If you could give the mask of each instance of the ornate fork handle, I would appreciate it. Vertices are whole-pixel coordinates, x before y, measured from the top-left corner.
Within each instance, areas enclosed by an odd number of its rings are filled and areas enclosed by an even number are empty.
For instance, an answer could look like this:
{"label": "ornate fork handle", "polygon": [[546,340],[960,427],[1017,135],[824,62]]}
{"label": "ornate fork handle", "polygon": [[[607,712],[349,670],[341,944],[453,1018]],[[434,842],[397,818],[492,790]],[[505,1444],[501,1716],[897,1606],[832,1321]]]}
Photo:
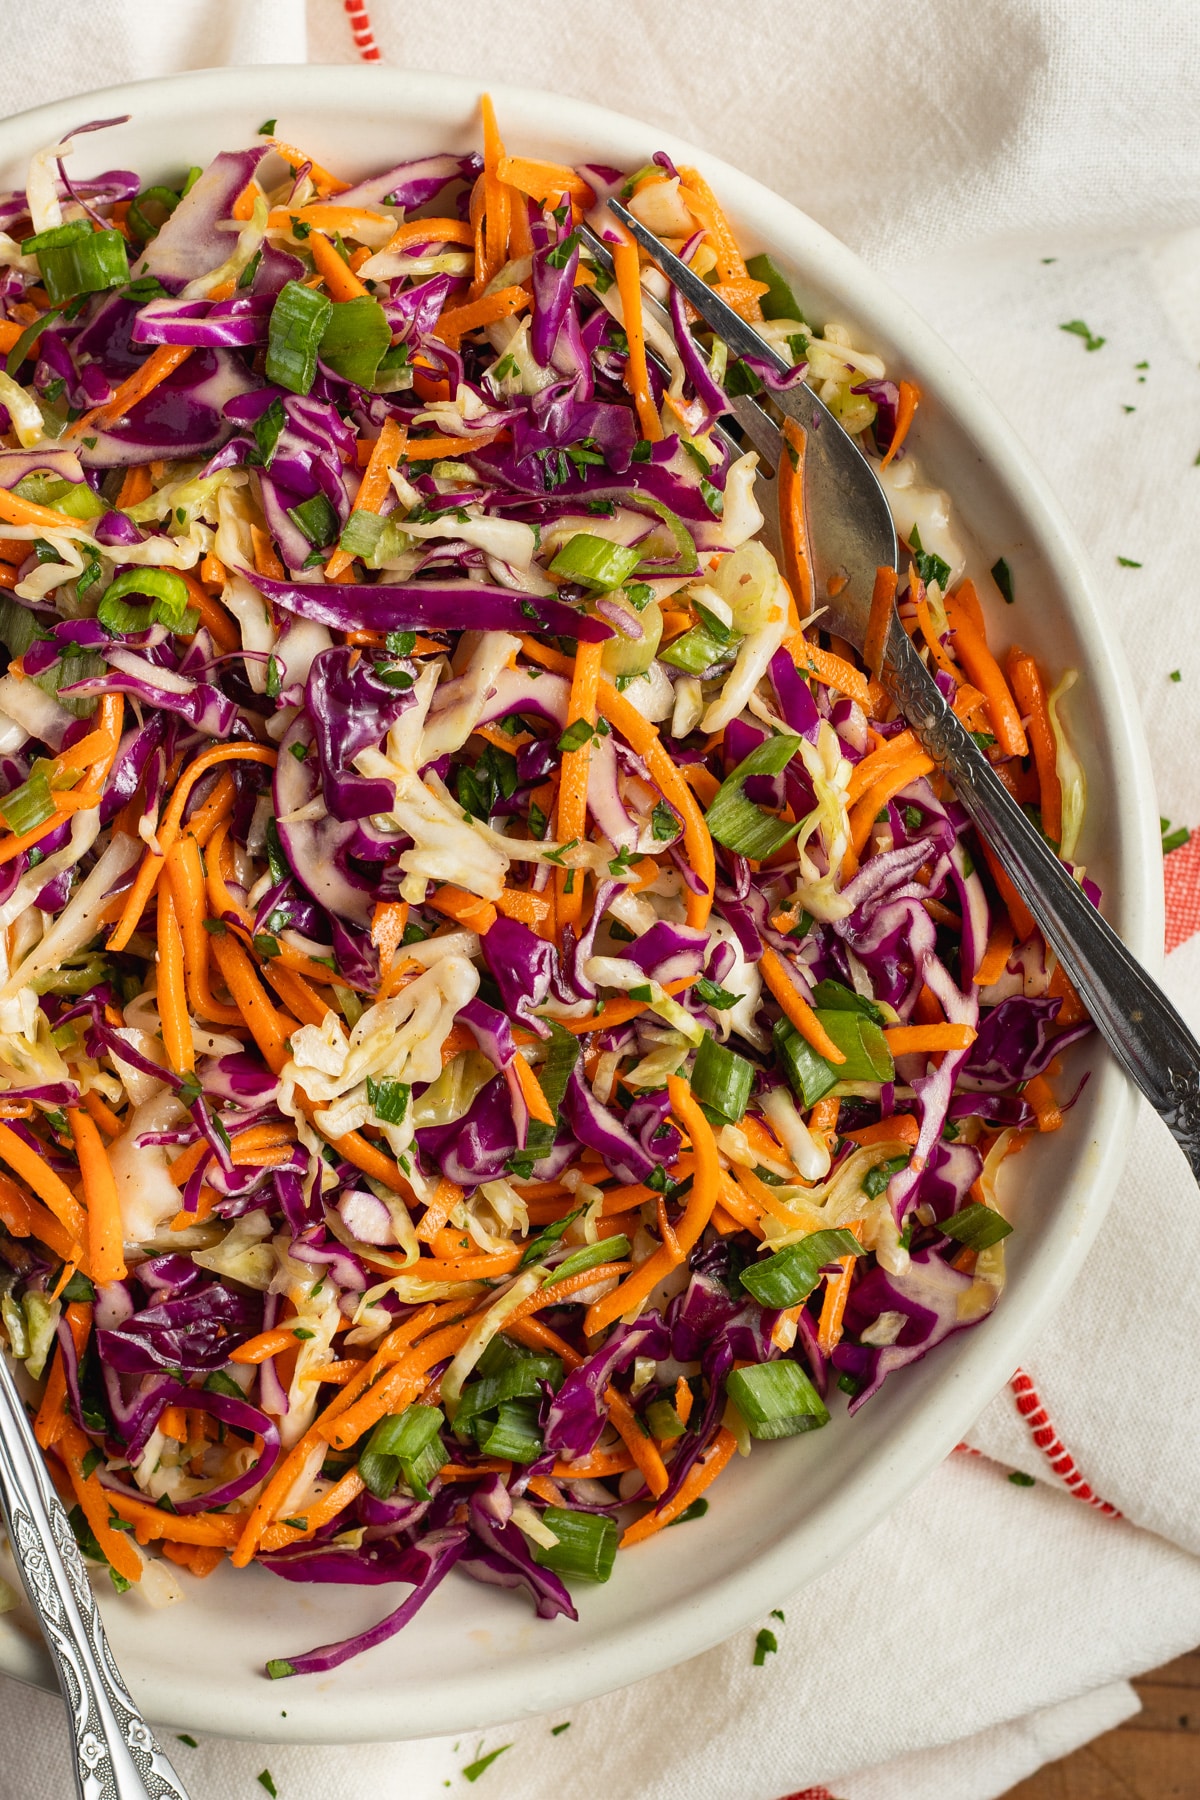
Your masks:
{"label": "ornate fork handle", "polygon": [[1144,972],[1009,794],[939,691],[895,615],[889,633],[884,681],[926,750],[949,773],[957,795],[981,833],[1002,858],[1028,908],[1061,961],[1108,1045],[1166,1123],[1200,1179],[1200,1045],[1157,985]]}
{"label": "ornate fork handle", "polygon": [[130,1696],[114,1663],[87,1574],[65,1512],[55,1492],[4,1357],[0,1353],[0,1503],[26,1590],[53,1658],[71,1722],[77,1791],[82,1800],[186,1800],[186,1792]]}

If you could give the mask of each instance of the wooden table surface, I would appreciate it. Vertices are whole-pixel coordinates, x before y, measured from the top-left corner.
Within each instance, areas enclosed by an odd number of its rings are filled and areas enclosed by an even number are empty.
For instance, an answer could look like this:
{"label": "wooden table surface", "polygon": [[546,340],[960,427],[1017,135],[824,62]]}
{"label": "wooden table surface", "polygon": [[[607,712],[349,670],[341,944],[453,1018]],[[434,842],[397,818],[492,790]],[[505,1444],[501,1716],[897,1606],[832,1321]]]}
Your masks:
{"label": "wooden table surface", "polygon": [[1012,1790],[1007,1800],[1200,1800],[1200,1649],[1135,1682],[1144,1710],[1121,1727],[1097,1739],[1060,1762],[1048,1766]]}

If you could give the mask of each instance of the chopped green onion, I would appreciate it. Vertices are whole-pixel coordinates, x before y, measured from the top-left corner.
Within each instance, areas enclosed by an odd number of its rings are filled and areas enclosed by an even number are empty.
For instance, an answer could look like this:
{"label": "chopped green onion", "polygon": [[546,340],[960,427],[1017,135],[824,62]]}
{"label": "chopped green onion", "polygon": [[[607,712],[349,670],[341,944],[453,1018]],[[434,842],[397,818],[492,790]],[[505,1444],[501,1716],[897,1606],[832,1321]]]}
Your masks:
{"label": "chopped green onion", "polygon": [[813,992],[812,1005],[817,1009],[857,1012],[881,1025],[885,1016],[882,1010],[876,1002],[832,979],[825,979],[817,984]]}
{"label": "chopped green onion", "polygon": [[391,345],[391,329],[380,302],[367,294],[335,303],[320,339],[319,358],[351,383],[369,390],[375,382],[381,360]]}
{"label": "chopped green onion", "polygon": [[62,309],[56,308],[45,313],[26,328],[17,340],[5,361],[5,372],[15,379],[22,364],[30,354],[43,331],[52,324]]}
{"label": "chopped green onion", "polygon": [[671,1440],[683,1435],[686,1431],[686,1427],[672,1403],[664,1398],[651,1403],[646,1409],[645,1418],[652,1436],[660,1441]]}
{"label": "chopped green onion", "polygon": [[[581,1055],[580,1039],[553,1020],[542,1020],[550,1028],[551,1038],[547,1055],[538,1070],[538,1079],[549,1108],[557,1117],[571,1076]],[[539,1121],[530,1120],[527,1131],[526,1150],[534,1153],[534,1160],[543,1155],[553,1142],[556,1128]],[[527,1249],[522,1265],[532,1259]]]}
{"label": "chopped green onion", "polygon": [[660,652],[659,660],[676,667],[687,674],[698,675],[731,654],[731,648],[728,636],[722,641],[706,624],[700,623],[693,627],[672,642],[667,649]]}
{"label": "chopped green onion", "polygon": [[672,1526],[682,1524],[704,1516],[710,1507],[707,1497],[701,1496],[691,1503],[671,1524]]}
{"label": "chopped green onion", "polygon": [[367,1098],[380,1122],[399,1125],[405,1117],[411,1091],[409,1084],[388,1080],[377,1081],[367,1076]]}
{"label": "chopped green onion", "polygon": [[767,738],[750,753],[723,782],[707,811],[706,818],[710,834],[725,846],[746,857],[761,861],[795,836],[800,828],[799,823],[787,825],[750,802],[743,793],[746,780],[753,775],[779,775],[799,748],[800,739],[794,735],[782,734]]}
{"label": "chopped green onion", "polygon": [[267,380],[298,394],[308,394],[315,378],[319,346],[333,311],[333,301],[294,279],[283,286],[271,311],[265,371]]}
{"label": "chopped green onion", "polygon": [[338,534],[338,518],[333,506],[324,493],[318,492],[309,499],[294,507],[288,509],[288,516],[308,540],[319,549],[324,549],[332,545]]}
{"label": "chopped green onion", "polygon": [[508,1744],[500,1747],[488,1754],[479,1758],[463,1768],[462,1773],[467,1781],[473,1783],[485,1772],[490,1765],[512,1745]]}
{"label": "chopped green onion", "polygon": [[102,291],[129,281],[129,271],[125,237],[115,229],[93,231],[89,223],[80,221],[47,232],[27,241],[22,254],[36,254],[44,285],[52,305],[60,305],[77,296]]}
{"label": "chopped green onion", "polygon": [[99,517],[109,510],[104,501],[85,483],[70,484],[54,501],[56,509],[70,517],[83,521]]}
{"label": "chopped green onion", "polygon": [[550,573],[598,592],[608,592],[622,586],[641,560],[641,551],[589,533],[576,533],[558,552],[550,566]]}
{"label": "chopped green onion", "polygon": [[45,823],[55,815],[55,805],[50,789],[49,777],[45,766],[36,766],[29,778],[0,800],[0,815],[13,834],[22,835]]}
{"label": "chopped green onion", "polygon": [[726,1392],[744,1418],[752,1437],[758,1439],[779,1439],[821,1427],[828,1423],[830,1415],[812,1383],[795,1362],[783,1359],[732,1370],[726,1379]]}
{"label": "chopped green onion", "polygon": [[204,1390],[234,1398],[245,1399],[245,1391],[229,1376],[220,1370],[211,1372],[203,1383]]}
{"label": "chopped green onion", "polygon": [[774,1025],[773,1034],[777,1058],[790,1085],[803,1102],[806,1108],[814,1105],[835,1086],[838,1078],[834,1066],[813,1049],[789,1021],[781,1018]]}
{"label": "chopped green onion", "polygon": [[1014,1227],[994,1209],[977,1202],[972,1202],[941,1224],[940,1228],[945,1234],[972,1250],[981,1251],[992,1247],[1010,1234]]}
{"label": "chopped green onion", "polygon": [[745,1058],[718,1043],[707,1031],[697,1051],[691,1077],[691,1086],[695,1099],[723,1120],[735,1123],[741,1119],[747,1107],[755,1073],[754,1066]]}
{"label": "chopped green onion", "polygon": [[387,521],[366,510],[356,510],[351,513],[340,535],[339,548],[349,555],[366,559],[373,555],[387,526]]}
{"label": "chopped green onion", "polygon": [[126,217],[131,229],[145,242],[157,234],[162,227],[148,218],[143,210],[143,203],[151,201],[162,207],[168,218],[179,205],[181,196],[174,191],[162,185],[143,190],[129,206]]}
{"label": "chopped green onion", "polygon": [[753,1658],[753,1666],[760,1667],[764,1665],[768,1655],[778,1653],[778,1643],[775,1635],[769,1628],[763,1628],[757,1633]]}
{"label": "chopped green onion", "polygon": [[631,1247],[628,1238],[623,1235],[615,1235],[578,1249],[547,1275],[545,1285],[564,1281],[591,1268],[610,1262],[621,1260],[629,1256]]}
{"label": "chopped green onion", "polygon": [[294,1667],[287,1659],[270,1659],[266,1665],[266,1671],[270,1679],[275,1680],[284,1678],[294,1675],[295,1671]]}
{"label": "chopped green onion", "polygon": [[1020,1470],[1015,1470],[1010,1472],[1007,1478],[1012,1484],[1023,1487],[1031,1487],[1036,1485],[1035,1478]]}
{"label": "chopped green onion", "polygon": [[763,253],[747,259],[746,267],[753,280],[766,283],[769,291],[759,299],[764,319],[784,319],[804,321],[804,315],[788,280],[771,256]]}
{"label": "chopped green onion", "polygon": [[568,1580],[572,1578],[605,1583],[611,1576],[618,1543],[618,1529],[615,1521],[605,1516],[547,1506],[542,1514],[543,1522],[559,1541],[551,1548],[532,1543],[531,1553],[535,1562],[554,1571]]}
{"label": "chopped green onion", "polygon": [[[111,631],[121,633],[146,629],[151,623],[161,623],[172,631],[179,631],[187,625],[190,596],[186,585],[179,575],[169,570],[154,568],[134,568],[126,571],[111,583],[100,602],[97,617],[102,626]],[[121,606],[127,594],[149,596],[151,604],[147,607]]]}
{"label": "chopped green onion", "polygon": [[377,1425],[358,1461],[358,1469],[367,1487],[378,1499],[388,1498],[401,1474],[416,1499],[429,1499],[427,1483],[445,1463],[446,1457],[438,1435],[446,1419],[440,1408],[413,1403],[403,1413],[388,1416]]}
{"label": "chopped green onion", "polygon": [[487,1427],[479,1441],[484,1454],[521,1463],[531,1463],[541,1455],[544,1445],[543,1435],[538,1425],[539,1401],[531,1399],[504,1400],[499,1406],[495,1422]]}
{"label": "chopped green onion", "polygon": [[278,440],[286,425],[286,418],[281,400],[275,398],[254,423],[252,429],[261,466],[269,467],[277,446]]}
{"label": "chopped green onion", "polygon": [[500,1356],[489,1359],[485,1355],[477,1366],[482,1371],[481,1378],[468,1384],[462,1395],[455,1416],[455,1432],[461,1438],[475,1429],[474,1422],[495,1411],[509,1400],[540,1400],[543,1382],[556,1390],[562,1383],[564,1371],[561,1359],[555,1356],[525,1350],[506,1339],[492,1339],[501,1344]]}
{"label": "chopped green onion", "polygon": [[1085,349],[1089,352],[1097,350],[1104,345],[1107,340],[1103,337],[1095,336],[1084,321],[1077,319],[1060,325],[1060,330],[1080,337],[1084,342]]}
{"label": "chopped green onion", "polygon": [[851,1231],[843,1229],[825,1229],[810,1234],[768,1257],[751,1264],[740,1275],[741,1284],[763,1305],[773,1308],[787,1308],[803,1302],[816,1286],[822,1269],[847,1255],[859,1256],[865,1252]]}
{"label": "chopped green onion", "polygon": [[925,551],[921,541],[918,528],[914,523],[909,539],[909,544],[913,554],[913,563],[919,578],[926,584],[936,583],[944,594],[947,590],[951,576],[951,565],[934,553]]}
{"label": "chopped green onion", "polygon": [[[586,1204],[582,1202],[564,1216],[550,1224],[527,1245],[518,1268],[523,1268],[541,1260],[561,1239],[570,1225],[583,1214]],[[545,1068],[544,1064],[542,1078],[544,1082]]]}

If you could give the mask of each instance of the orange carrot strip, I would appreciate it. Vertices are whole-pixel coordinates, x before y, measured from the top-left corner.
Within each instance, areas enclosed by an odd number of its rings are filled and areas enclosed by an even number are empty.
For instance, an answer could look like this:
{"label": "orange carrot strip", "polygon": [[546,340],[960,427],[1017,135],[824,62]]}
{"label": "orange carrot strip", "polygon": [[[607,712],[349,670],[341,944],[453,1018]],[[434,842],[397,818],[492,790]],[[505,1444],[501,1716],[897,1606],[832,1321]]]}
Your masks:
{"label": "orange carrot strip", "polygon": [[852,807],[884,773],[902,762],[911,754],[919,750],[917,739],[910,729],[897,734],[895,738],[885,739],[881,745],[867,755],[854,767],[846,792],[847,803]]}
{"label": "orange carrot strip", "polygon": [[578,1293],[593,1286],[599,1281],[628,1274],[632,1265],[626,1261],[615,1261],[597,1265],[555,1283],[545,1285],[523,1300],[506,1319],[505,1330],[513,1323],[521,1323],[531,1315],[543,1309],[565,1303]]}
{"label": "orange carrot strip", "polygon": [[720,1169],[713,1130],[693,1097],[688,1083],[677,1076],[670,1076],[667,1083],[672,1109],[691,1141],[695,1156],[695,1174],[683,1215],[675,1229],[679,1259],[664,1245],[612,1292],[593,1303],[585,1318],[585,1332],[590,1338],[642,1304],[660,1280],[690,1253],[710,1218],[719,1193]]}
{"label": "orange carrot strip", "polygon": [[[61,1345],[56,1350],[39,1409],[34,1421],[34,1434],[40,1446],[45,1450],[56,1442],[68,1419],[66,1378]],[[91,1304],[83,1302],[72,1302],[66,1307],[64,1315],[70,1329],[77,1357],[81,1357],[90,1335],[93,1314]]]}
{"label": "orange carrot strip", "polygon": [[273,767],[277,759],[276,751],[256,745],[222,744],[203,752],[185,770],[160,821],[156,836],[164,854],[149,853],[140,866],[119,920],[108,940],[107,948],[112,952],[125,948],[156,885],[159,873],[165,865],[165,856],[178,836],[187,800],[197,780],[210,768],[223,761],[236,760],[253,760]]}
{"label": "orange carrot strip", "polygon": [[[840,1274],[827,1277],[818,1327],[818,1343],[824,1354],[829,1355],[841,1339],[844,1313],[853,1277],[853,1272],[856,1259],[853,1254],[838,1259]],[[851,1221],[847,1227],[856,1238],[864,1226],[864,1220]]]}
{"label": "orange carrot strip", "polygon": [[324,1001],[304,979],[289,968],[279,966],[280,958],[263,961],[260,966],[262,974],[291,1014],[302,1024],[322,1024],[327,1014],[334,1009]]}
{"label": "orange carrot strip", "polygon": [[[578,747],[562,755],[555,830],[561,843],[584,841],[587,825],[587,799],[591,744],[590,736]],[[579,642],[577,650],[567,709],[567,728],[582,722],[594,728],[603,644]],[[582,909],[584,872],[557,870],[556,875],[556,911],[560,934],[568,924],[577,932]]]}
{"label": "orange carrot strip", "polygon": [[253,556],[256,572],[272,579],[283,579],[286,573],[276,552],[269,534],[266,530],[256,524],[251,524],[251,535]]}
{"label": "orange carrot strip", "polygon": [[427,1368],[457,1352],[475,1327],[478,1319],[473,1315],[436,1330],[406,1353],[382,1378],[326,1427],[318,1427],[319,1434],[339,1449],[348,1449],[386,1415],[403,1409],[427,1384]]}
{"label": "orange carrot strip", "polygon": [[921,396],[920,388],[914,383],[902,379],[899,385],[896,425],[889,447],[881,461],[880,467],[887,467],[903,444],[913,421]]}
{"label": "orange carrot strip", "polygon": [[453,436],[432,436],[408,439],[403,452],[404,460],[408,462],[422,462],[461,458],[492,443],[499,434],[498,430],[490,432],[479,432],[468,438]]}
{"label": "orange carrot strip", "polygon": [[501,156],[496,171],[500,179],[532,199],[543,202],[568,196],[586,210],[594,204],[595,192],[584,178],[568,167],[551,162],[519,157]]}
{"label": "orange carrot strip", "polygon": [[185,571],[173,571],[180,575],[188,589],[191,606],[199,613],[201,626],[208,630],[218,650],[224,654],[229,654],[242,648],[240,630],[223,607],[207,590],[202,583]]}
{"label": "orange carrot strip", "polygon": [[432,1199],[416,1229],[417,1238],[428,1243],[445,1225],[453,1209],[463,1197],[462,1191],[458,1186],[443,1175],[439,1180]]}
{"label": "orange carrot strip", "polygon": [[657,1499],[664,1493],[669,1483],[669,1474],[656,1444],[646,1434],[624,1395],[611,1385],[605,1389],[604,1398],[610,1421],[617,1431],[625,1445],[633,1462],[641,1472],[653,1497]]}
{"label": "orange carrot strip", "polygon": [[[556,1021],[559,1026],[573,1035],[581,1035],[598,1031],[611,1030],[632,1020],[645,1011],[649,1003],[628,998],[622,998],[606,1002],[600,1012],[582,1019],[563,1018]],[[673,996],[686,990],[696,978],[688,977],[665,985],[664,992]]]}
{"label": "orange carrot strip", "polygon": [[997,981],[1004,972],[1014,946],[1015,934],[1011,920],[1001,919],[992,931],[986,951],[973,978],[974,985],[987,986]]}
{"label": "orange carrot strip", "polygon": [[873,713],[871,689],[865,677],[851,663],[811,642],[801,634],[797,634],[787,641],[786,647],[802,674],[813,677],[824,685],[834,688],[859,704],[870,717]]}
{"label": "orange carrot strip", "polygon": [[41,1202],[24,1193],[8,1175],[0,1170],[0,1220],[13,1237],[34,1236],[44,1243],[67,1264],[78,1264],[84,1247]]}
{"label": "orange carrot strip", "polygon": [[[703,227],[716,259],[715,267],[719,282],[737,288],[750,283],[750,277],[735,234],[708,183],[694,167],[680,166],[680,197]],[[755,302],[747,308],[735,307],[748,320],[762,319],[761,307]]]}
{"label": "orange carrot strip", "polygon": [[889,1144],[894,1143],[916,1145],[919,1133],[919,1125],[914,1115],[902,1112],[880,1120],[873,1124],[859,1128],[847,1127],[842,1134],[860,1146],[884,1143]]}
{"label": "orange carrot strip", "polygon": [[863,659],[872,678],[878,680],[882,673],[888,630],[890,625],[898,578],[896,569],[889,566],[880,566],[876,572],[869,619],[863,650]]}
{"label": "orange carrot strip", "polygon": [[265,996],[256,978],[250,959],[232,934],[212,938],[212,949],[228,989],[272,1073],[279,1074],[288,1059],[287,1041],[290,1031]]}
{"label": "orange carrot strip", "polygon": [[372,924],[372,943],[379,955],[382,976],[386,976],[400,947],[408,920],[409,907],[407,902],[383,902],[375,907]]}
{"label": "orange carrot strip", "polygon": [[447,218],[418,218],[401,223],[383,248],[384,253],[397,252],[412,243],[449,244],[471,245],[474,236],[468,222]]}
{"label": "orange carrot strip", "polygon": [[157,963],[157,994],[163,1041],[170,1067],[178,1074],[194,1070],[195,1059],[186,993],[184,961],[184,944],[169,880],[159,885],[157,913],[158,940]]}
{"label": "orange carrot strip", "polygon": [[4,1123],[0,1123],[0,1157],[46,1205],[79,1245],[86,1241],[87,1215],[60,1177],[51,1170],[40,1155]]}
{"label": "orange carrot strip", "polygon": [[655,443],[662,438],[663,430],[650,385],[646,349],[638,250],[634,241],[624,241],[612,246],[612,257],[628,346],[624,383],[634,401],[643,438]]}
{"label": "orange carrot strip", "polygon": [[[390,473],[397,463],[404,448],[406,432],[394,419],[388,418],[373,446],[351,511],[377,514],[390,488]],[[353,560],[351,554],[336,548],[325,565],[326,580],[337,580]]]}
{"label": "orange carrot strip", "polygon": [[772,947],[765,947],[759,965],[763,978],[788,1019],[817,1053],[834,1064],[845,1062],[846,1058],[827,1033],[812,1009],[799,993],[778,953]]}
{"label": "orange carrot strip", "polygon": [[116,1113],[107,1105],[97,1090],[91,1089],[82,1096],[82,1103],[104,1134],[110,1138],[116,1137],[123,1130],[123,1123]]}
{"label": "orange carrot strip", "polygon": [[96,1473],[84,1476],[82,1461],[92,1447],[86,1436],[70,1421],[59,1436],[56,1449],[66,1468],[77,1499],[100,1547],[112,1567],[130,1583],[139,1582],[142,1572],[141,1559],[124,1534],[113,1529],[110,1523],[109,1498]]}
{"label": "orange carrot strip", "polygon": [[948,655],[934,624],[924,585],[910,569],[910,585],[915,596],[917,618],[923,636],[936,665],[943,673],[948,674],[957,686],[963,679],[962,672]]}
{"label": "orange carrot strip", "polygon": [[878,814],[894,796],[922,776],[932,772],[935,763],[922,751],[917,750],[883,773],[852,808],[850,814],[851,842],[856,855],[861,855]]}
{"label": "orange carrot strip", "polygon": [[190,829],[183,832],[167,853],[167,873],[182,941],[186,987],[191,1006],[196,1016],[214,1023],[241,1024],[242,1018],[237,1008],[218,1001],[212,995],[209,976],[210,934],[203,928],[208,912],[200,846]]}
{"label": "orange carrot strip", "polygon": [[531,1118],[546,1125],[555,1126],[557,1122],[534,1071],[520,1050],[515,1052],[513,1067]]}
{"label": "orange carrot strip", "polygon": [[1000,748],[1006,755],[1023,757],[1029,753],[1029,746],[1016,705],[1000,667],[988,647],[982,632],[973,621],[968,603],[964,603],[964,592],[970,590],[970,600],[978,604],[972,583],[964,582],[956,594],[946,599],[947,616],[952,629],[955,654],[972,681],[987,698],[994,733]]}
{"label": "orange carrot strip", "polygon": [[484,266],[476,269],[476,288],[481,291],[502,268],[507,258],[511,204],[511,194],[499,172],[506,153],[498,128],[491,96],[485,93],[481,98],[484,161],[483,184],[483,228]]}
{"label": "orange carrot strip", "polygon": [[[530,294],[521,285],[511,285],[492,293],[483,295],[458,307],[442,312],[433,330],[434,335],[451,348],[457,348],[463,335],[512,315],[530,304]],[[471,440],[456,440],[461,451],[469,449]]]}
{"label": "orange carrot strip", "polygon": [[[777,471],[780,528],[783,542],[785,579],[796,604],[805,617],[813,610],[814,586],[804,493],[804,463],[806,448],[806,433],[794,419],[784,421],[784,452]],[[795,658],[795,645],[789,641],[788,648]]]}
{"label": "orange carrot strip", "polygon": [[1027,734],[1038,777],[1043,831],[1056,844],[1061,840],[1062,822],[1061,786],[1057,771],[1057,748],[1048,712],[1045,690],[1038,667],[1032,656],[1013,645],[1008,654],[1007,669],[1013,694],[1022,714],[1028,718]]}
{"label": "orange carrot strip", "polygon": [[535,893],[531,891],[505,888],[495,902],[497,911],[507,917],[519,920],[528,925],[539,935],[543,935],[550,919],[552,908],[550,896],[544,893]]}
{"label": "orange carrot strip", "polygon": [[168,1541],[163,1544],[163,1556],[176,1564],[187,1568],[192,1575],[202,1578],[214,1572],[224,1559],[225,1551],[215,1546],[183,1545]]}
{"label": "orange carrot strip", "polygon": [[284,1325],[264,1332],[248,1340],[230,1353],[230,1361],[240,1364],[257,1365],[281,1353],[295,1348],[297,1342],[293,1330]]}
{"label": "orange carrot strip", "polygon": [[1023,1096],[1034,1109],[1039,1132],[1053,1132],[1062,1126],[1062,1114],[1045,1076],[1035,1076],[1028,1081],[1023,1090]]}
{"label": "orange carrot strip", "polygon": [[294,170],[308,164],[308,175],[315,189],[323,198],[347,191],[350,185],[334,175],[302,151],[273,137],[271,146]]}
{"label": "orange carrot strip", "polygon": [[108,402],[86,414],[70,426],[64,436],[68,438],[79,438],[95,424],[108,427],[122,419],[191,355],[193,346],[179,345],[159,345],[144,362],[120,384]]}
{"label": "orange carrot strip", "polygon": [[149,497],[153,486],[149,465],[134,465],[128,469],[122,481],[115,506],[120,510],[125,510]]}
{"label": "orange carrot strip", "polygon": [[899,1026],[885,1028],[884,1036],[893,1056],[920,1053],[968,1049],[975,1040],[977,1034],[974,1028],[965,1024],[946,1023],[937,1025]]}
{"label": "orange carrot strip", "polygon": [[127,1272],[123,1248],[123,1225],[117,1189],[106,1147],[95,1122],[89,1113],[78,1108],[70,1108],[68,1117],[78,1157],[87,1207],[88,1247],[88,1269],[92,1280],[101,1285],[124,1279]]}
{"label": "orange carrot strip", "polygon": [[306,242],[315,266],[334,301],[341,302],[369,296],[369,290],[342,258],[332,241],[319,230],[312,230]]}
{"label": "orange carrot strip", "polygon": [[663,1506],[647,1513],[625,1529],[620,1541],[621,1549],[643,1541],[674,1522],[704,1491],[726,1466],[737,1448],[737,1439],[726,1427],[720,1427],[712,1444],[693,1466],[674,1497]]}
{"label": "orange carrot strip", "polygon": [[482,936],[495,923],[497,912],[494,905],[469,891],[450,883],[443,883],[426,902],[427,906]]}

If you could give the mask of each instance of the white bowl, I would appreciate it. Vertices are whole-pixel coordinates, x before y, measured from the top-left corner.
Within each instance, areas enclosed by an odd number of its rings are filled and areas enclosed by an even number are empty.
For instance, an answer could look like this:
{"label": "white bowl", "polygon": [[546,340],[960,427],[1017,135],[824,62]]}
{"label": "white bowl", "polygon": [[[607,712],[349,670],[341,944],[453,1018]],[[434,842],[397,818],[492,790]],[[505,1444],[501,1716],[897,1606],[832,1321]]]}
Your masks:
{"label": "white bowl", "polygon": [[[395,1589],[307,1587],[226,1566],[203,1584],[184,1576],[187,1604],[152,1613],[135,1594],[102,1602],[115,1653],[148,1715],[197,1729],[273,1741],[357,1742],[465,1730],[559,1708],[664,1669],[720,1641],[841,1558],[951,1450],[1011,1372],[1083,1263],[1123,1164],[1134,1112],[1133,1091],[1095,1041],[1074,1052],[1071,1069],[1094,1072],[1060,1133],[1028,1150],[1013,1171],[1010,1282],[995,1315],[892,1379],[853,1421],[839,1414],[825,1431],[757,1450],[721,1478],[706,1518],[621,1555],[610,1584],[578,1594],[580,1622],[537,1622],[524,1598],[451,1576],[410,1627],[389,1643],[329,1674],[271,1684],[262,1673],[265,1660],[339,1638],[389,1610]],[[492,90],[505,140],[521,154],[638,167],[658,148],[703,169],[749,249],[768,248],[789,271],[813,318],[846,320],[895,374],[916,378],[924,396],[913,438],[924,471],[953,495],[957,522],[976,542],[972,565],[983,595],[998,598],[985,572],[1001,554],[1014,570],[1017,604],[988,606],[1001,638],[1008,623],[1052,672],[1074,664],[1083,675],[1069,709],[1091,786],[1085,860],[1105,891],[1105,911],[1134,952],[1153,965],[1162,946],[1162,895],[1153,788],[1139,717],[1118,646],[1094,598],[1081,551],[1027,454],[966,370],[903,301],[828,232],[747,176],[653,127],[576,100],[495,85]],[[160,181],[252,139],[264,117],[277,116],[280,135],[353,178],[438,149],[478,146],[478,89],[466,80],[374,68],[289,67],[199,71],[43,106],[0,124],[0,187],[23,186],[27,157],[85,119],[131,113],[129,125],[78,140],[73,175],[124,165]],[[0,1669],[49,1688],[50,1666],[21,1614],[0,1619]]]}

